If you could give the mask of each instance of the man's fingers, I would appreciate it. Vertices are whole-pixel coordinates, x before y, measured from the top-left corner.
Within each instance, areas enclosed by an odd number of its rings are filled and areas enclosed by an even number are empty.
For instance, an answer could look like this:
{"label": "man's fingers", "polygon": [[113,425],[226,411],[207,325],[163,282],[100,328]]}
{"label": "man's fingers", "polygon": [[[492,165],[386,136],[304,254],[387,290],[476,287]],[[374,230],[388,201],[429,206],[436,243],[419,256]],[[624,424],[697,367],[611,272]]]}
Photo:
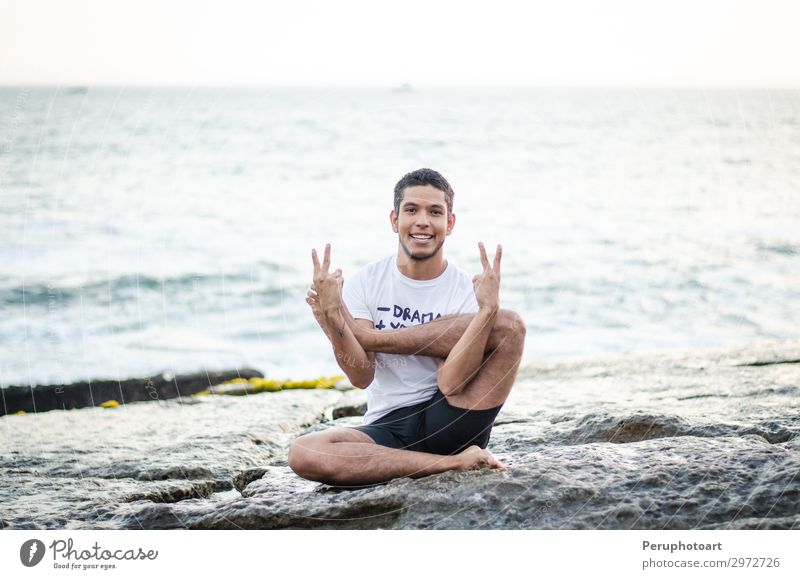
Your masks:
{"label": "man's fingers", "polygon": [[482,265],[485,271],[489,266],[488,258],[486,254],[485,248],[482,242],[479,242],[478,244],[480,252],[480,256]]}
{"label": "man's fingers", "polygon": [[500,267],[502,254],[502,246],[498,244],[494,260],[493,268],[499,275],[500,271]]}
{"label": "man's fingers", "polygon": [[313,290],[309,290],[307,294],[308,297],[316,299],[318,297],[317,293]]}
{"label": "man's fingers", "polygon": [[316,251],[315,249],[312,249],[312,260],[314,267],[314,273],[315,275],[319,272],[320,266]]}
{"label": "man's fingers", "polygon": [[322,265],[323,271],[327,273],[330,266],[330,253],[331,247],[328,242],[325,247],[324,258]]}

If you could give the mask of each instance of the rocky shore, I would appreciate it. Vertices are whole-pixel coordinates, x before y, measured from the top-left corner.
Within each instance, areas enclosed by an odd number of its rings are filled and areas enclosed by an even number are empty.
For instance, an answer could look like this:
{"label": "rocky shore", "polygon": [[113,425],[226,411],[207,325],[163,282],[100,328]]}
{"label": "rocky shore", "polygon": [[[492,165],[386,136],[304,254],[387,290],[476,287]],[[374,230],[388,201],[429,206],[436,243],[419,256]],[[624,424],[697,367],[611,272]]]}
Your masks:
{"label": "rocky shore", "polygon": [[497,419],[489,448],[509,469],[444,473],[420,479],[399,479],[383,485],[353,489],[328,487],[299,479],[287,466],[287,447],[298,434],[337,425],[360,424],[365,392],[358,390],[296,390],[238,396],[185,397],[112,407],[2,416],[0,525],[7,528],[144,529],[377,529],[800,529],[800,343],[793,342],[738,349],[612,357],[536,364],[523,368],[511,397]]}
{"label": "rocky shore", "polygon": [[218,384],[239,378],[264,377],[260,371],[249,369],[234,370],[175,375],[170,373],[164,373],[150,377],[121,380],[99,380],[66,384],[27,386],[12,385],[2,390],[3,399],[0,408],[0,416],[22,412],[27,413],[38,413],[53,410],[67,410],[99,406],[104,403],[125,404],[135,402],[165,400],[194,395]]}

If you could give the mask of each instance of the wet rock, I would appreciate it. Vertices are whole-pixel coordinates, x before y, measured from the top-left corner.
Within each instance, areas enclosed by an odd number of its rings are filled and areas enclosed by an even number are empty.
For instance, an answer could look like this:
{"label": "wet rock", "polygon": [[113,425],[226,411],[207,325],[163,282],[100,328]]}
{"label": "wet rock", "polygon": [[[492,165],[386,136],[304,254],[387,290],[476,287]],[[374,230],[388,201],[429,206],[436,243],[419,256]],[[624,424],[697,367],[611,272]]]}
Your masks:
{"label": "wet rock", "polygon": [[249,369],[236,369],[216,372],[204,372],[176,375],[165,373],[150,377],[124,380],[99,380],[58,385],[20,386],[9,386],[3,390],[3,404],[0,408],[0,416],[17,412],[38,413],[51,410],[65,410],[97,406],[104,402],[112,400],[122,404],[136,402],[166,400],[174,398],[187,397],[205,390],[214,385],[237,378],[264,377],[260,371]]}
{"label": "wet rock", "polygon": [[777,359],[775,360],[760,360],[747,363],[738,364],[738,366],[749,366],[753,367],[770,365],[783,364],[800,364],[800,359]]}
{"label": "wet rock", "polygon": [[240,473],[285,458],[285,451],[292,439],[339,399],[341,392],[329,390],[298,390],[244,398],[230,397],[204,397],[201,404],[183,407],[175,400],[149,404],[131,404],[111,411],[95,408],[21,416],[7,416],[0,432],[0,444],[7,452],[0,454],[0,499],[3,520],[12,528],[22,528],[32,523],[45,528],[119,528],[117,517],[132,505],[155,501],[215,501],[215,494],[233,486],[234,477]]}
{"label": "wet rock", "polygon": [[135,477],[139,480],[149,480],[156,481],[174,479],[184,480],[185,479],[201,479],[213,477],[213,472],[209,469],[202,467],[193,467],[172,466],[168,467],[156,468],[141,472]]}
{"label": "wet rock", "polygon": [[[239,498],[212,507],[200,502],[175,504],[171,514],[187,528],[207,529],[228,528],[284,529],[289,528],[361,529],[368,528],[414,529],[659,529],[722,528],[753,528],[753,521],[770,528],[790,528],[799,518],[800,481],[793,480],[800,469],[800,455],[775,445],[736,437],[708,440],[689,436],[627,444],[599,443],[576,446],[543,448],[517,457],[510,469],[444,473],[419,479],[399,479],[382,485],[353,489],[327,487],[296,478],[288,468],[270,467],[262,478],[250,483]],[[129,527],[163,528],[164,512],[145,504],[128,518]],[[497,455],[505,459],[503,432],[498,435]]]}
{"label": "wet rock", "polygon": [[0,457],[2,520],[7,528],[140,528],[473,529],[579,529],[800,528],[800,404],[796,395],[800,377],[800,364],[741,364],[762,360],[800,359],[800,343],[744,349],[613,357],[526,366],[496,422],[488,448],[510,469],[447,473],[359,488],[334,488],[299,479],[287,466],[287,450],[297,435],[361,423],[360,415],[333,419],[334,408],[353,408],[362,391],[315,390],[283,391],[266,396],[204,397],[190,407],[171,401],[117,408],[3,417],[0,445],[9,450]]}
{"label": "wet rock", "polygon": [[227,481],[198,481],[196,482],[187,482],[183,484],[175,484],[142,492],[132,494],[122,499],[124,502],[145,501],[149,501],[163,503],[173,503],[189,499],[208,497],[215,492],[231,489],[231,483]]}
{"label": "wet rock", "polygon": [[574,443],[602,442],[603,441],[621,443],[639,442],[644,440],[685,435],[689,433],[689,426],[680,417],[672,416],[637,414],[620,419],[606,415],[591,414],[581,418],[576,425]]}
{"label": "wet rock", "polygon": [[727,523],[719,523],[701,527],[704,529],[716,529],[725,530],[730,529],[755,530],[759,529],[766,530],[800,530],[800,514],[798,515],[785,517],[753,518],[740,519]]}
{"label": "wet rock", "polygon": [[367,394],[365,390],[356,389],[346,392],[332,410],[332,417],[334,420],[340,418],[358,416],[364,416],[367,409]]}
{"label": "wet rock", "polygon": [[263,477],[267,470],[266,468],[253,468],[239,473],[234,477],[233,482],[234,487],[241,492],[252,482]]}

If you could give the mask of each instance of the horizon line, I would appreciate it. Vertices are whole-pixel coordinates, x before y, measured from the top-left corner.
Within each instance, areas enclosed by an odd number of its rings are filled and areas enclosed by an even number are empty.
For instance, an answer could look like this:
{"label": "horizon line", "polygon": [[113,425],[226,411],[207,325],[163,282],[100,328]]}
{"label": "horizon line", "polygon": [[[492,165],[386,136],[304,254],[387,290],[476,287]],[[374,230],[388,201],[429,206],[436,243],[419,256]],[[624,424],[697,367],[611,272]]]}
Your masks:
{"label": "horizon line", "polygon": [[411,92],[421,89],[521,89],[582,89],[586,90],[599,89],[627,89],[638,90],[661,89],[686,90],[800,90],[800,85],[778,84],[771,85],[763,84],[627,84],[489,84],[446,84],[410,83],[406,82],[390,84],[386,83],[369,84],[295,83],[281,83],[271,84],[255,83],[251,84],[241,83],[218,84],[208,83],[188,83],[168,84],[135,82],[135,83],[93,83],[71,82],[67,83],[39,82],[25,83],[0,81],[0,88],[46,88],[87,89],[96,88],[199,89],[301,89],[385,89]]}

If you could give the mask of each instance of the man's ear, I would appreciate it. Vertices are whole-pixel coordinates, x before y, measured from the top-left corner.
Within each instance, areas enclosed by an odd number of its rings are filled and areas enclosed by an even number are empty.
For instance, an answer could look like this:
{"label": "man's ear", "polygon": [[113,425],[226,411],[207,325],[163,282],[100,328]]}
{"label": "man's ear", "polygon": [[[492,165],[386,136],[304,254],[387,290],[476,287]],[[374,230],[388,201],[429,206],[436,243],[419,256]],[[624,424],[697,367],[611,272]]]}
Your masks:
{"label": "man's ear", "polygon": [[393,209],[389,214],[391,226],[394,233],[398,233],[397,219],[397,215]]}
{"label": "man's ear", "polygon": [[448,223],[446,235],[450,235],[454,226],[456,222],[456,215],[453,213],[451,213],[448,218]]}

